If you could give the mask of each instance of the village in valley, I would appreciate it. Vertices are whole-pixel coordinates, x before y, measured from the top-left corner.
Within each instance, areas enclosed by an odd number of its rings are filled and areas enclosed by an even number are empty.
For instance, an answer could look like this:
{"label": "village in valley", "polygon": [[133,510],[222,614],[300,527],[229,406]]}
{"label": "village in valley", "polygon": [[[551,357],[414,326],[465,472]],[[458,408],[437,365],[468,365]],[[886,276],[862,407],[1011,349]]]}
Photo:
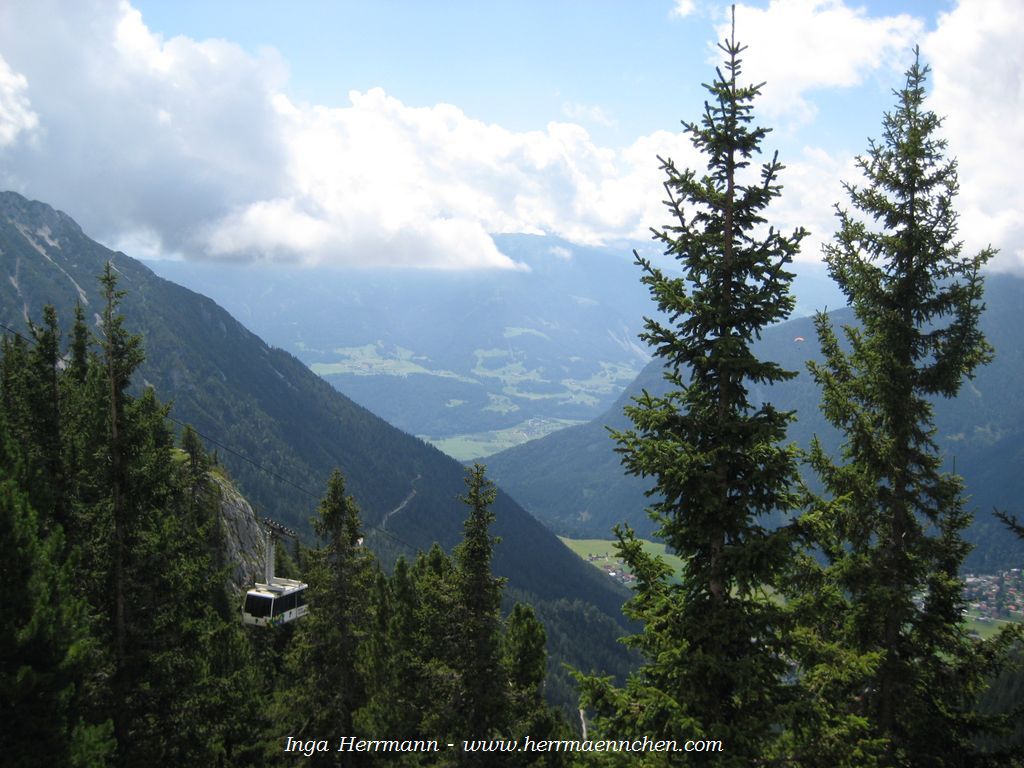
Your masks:
{"label": "village in valley", "polygon": [[1024,621],[1024,573],[1021,568],[1013,568],[993,574],[965,574],[965,595],[969,614],[983,622],[1002,620],[1007,621]]}

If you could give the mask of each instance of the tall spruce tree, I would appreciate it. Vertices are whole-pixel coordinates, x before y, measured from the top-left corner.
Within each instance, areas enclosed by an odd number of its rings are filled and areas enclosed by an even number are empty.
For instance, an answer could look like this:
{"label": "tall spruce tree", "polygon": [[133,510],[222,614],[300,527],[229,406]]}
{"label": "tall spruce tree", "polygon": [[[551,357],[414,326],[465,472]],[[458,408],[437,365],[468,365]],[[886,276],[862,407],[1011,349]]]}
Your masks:
{"label": "tall spruce tree", "polygon": [[[286,674],[291,683],[282,700],[284,721],[292,725],[291,735],[299,738],[326,739],[326,734],[361,735],[355,728],[356,713],[367,701],[367,681],[357,662],[362,655],[367,633],[372,625],[371,609],[376,560],[362,544],[363,537],[359,509],[354,499],[345,493],[345,480],[336,469],[329,479],[326,493],[320,504],[313,526],[323,546],[309,553],[307,571],[310,613],[299,624],[285,663]],[[313,764],[358,764],[358,757],[333,752],[314,755]]]}
{"label": "tall spruce tree", "polygon": [[458,604],[458,581],[455,568],[450,558],[436,541],[427,553],[419,553],[411,572],[413,588],[408,596],[416,600],[413,622],[416,628],[416,640],[415,645],[418,688],[414,702],[418,709],[423,732],[468,739],[453,705],[461,694],[461,678],[457,670],[461,652],[461,627],[453,620]]}
{"label": "tall spruce tree", "polygon": [[[521,740],[528,735],[536,741],[568,738],[572,732],[557,712],[544,701],[544,686],[547,667],[546,631],[531,606],[517,602],[506,620],[502,640],[503,670],[508,682],[508,730],[506,737]],[[562,766],[571,763],[569,754],[556,753],[519,753],[507,764],[520,765]]]}
{"label": "tall spruce tree", "polygon": [[625,612],[645,627],[629,641],[646,659],[622,690],[605,680],[583,679],[583,701],[597,713],[596,727],[611,736],[723,740],[725,752],[704,755],[707,764],[748,766],[763,758],[782,715],[784,663],[780,635],[783,609],[766,596],[790,557],[791,538],[787,530],[775,530],[779,516],[796,506],[796,450],[781,445],[791,416],[753,398],[749,388],[783,381],[796,375],[755,356],[751,348],[763,329],[786,318],[792,309],[790,263],[805,233],[801,228],[787,236],[766,225],[763,210],[780,194],[778,154],[760,166],[759,177],[749,166],[768,130],[752,125],[753,102],[761,86],[740,84],[742,50],[733,33],[723,44],[724,70],[718,68],[701,123],[682,123],[693,144],[707,159],[706,173],[678,169],[671,160],[661,160],[672,224],[654,235],[682,268],[683,277],[672,277],[637,254],[644,282],[665,319],[647,319],[642,337],[665,363],[670,392],[661,398],[645,392],[626,410],[635,428],[614,435],[628,473],[653,478],[651,515],[666,546],[688,563],[679,583],[672,583],[666,564],[645,555],[631,530],[616,529],[621,555],[637,576],[637,586]]}
{"label": "tall spruce tree", "polygon": [[[507,717],[506,685],[501,666],[500,639],[500,608],[503,580],[492,575],[491,564],[494,545],[499,541],[489,533],[495,515],[490,509],[497,492],[485,476],[485,466],[476,464],[466,472],[467,495],[461,499],[470,509],[464,525],[464,537],[453,553],[456,569],[457,600],[456,617],[460,631],[456,664],[461,679],[460,692],[456,705],[465,738],[488,738],[503,731]],[[475,762],[467,756],[467,762]]]}
{"label": "tall spruce tree", "polygon": [[[924,106],[927,71],[916,52],[894,110],[884,116],[882,142],[870,142],[867,154],[857,160],[866,184],[844,186],[856,213],[836,206],[840,229],[824,251],[829,270],[855,312],[859,326],[843,328],[849,348],[844,349],[826,314],[818,316],[817,325],[824,361],[810,368],[822,390],[824,414],[845,436],[841,461],[835,461],[816,443],[811,458],[831,500],[821,502],[808,520],[827,562],[803,596],[801,610],[820,639],[832,644],[836,654],[815,654],[804,675],[820,681],[831,678],[839,716],[861,722],[856,741],[845,747],[887,766],[953,766],[977,764],[971,743],[982,723],[975,711],[976,698],[1008,639],[985,645],[970,638],[962,617],[965,606],[959,570],[970,548],[962,536],[970,521],[959,476],[946,472],[934,438],[933,401],[956,396],[964,380],[993,355],[979,328],[983,291],[980,269],[995,253],[990,249],[963,256],[953,204],[958,187],[956,162],[945,157],[946,143],[936,135],[942,121]],[[805,733],[812,751],[822,743],[821,733]]]}
{"label": "tall spruce tree", "polygon": [[109,489],[112,578],[109,587],[112,597],[110,608],[114,664],[111,681],[114,728],[122,756],[132,748],[132,735],[128,724],[132,718],[129,699],[128,646],[128,620],[126,603],[128,598],[129,537],[134,531],[139,508],[138,500],[129,500],[126,494],[129,484],[128,445],[125,439],[125,406],[130,399],[127,393],[134,372],[144,359],[140,337],[127,332],[118,308],[125,291],[117,290],[117,276],[108,260],[100,279],[105,299],[101,330],[104,370],[107,386],[107,418],[105,455],[109,462],[106,483]]}
{"label": "tall spruce tree", "polygon": [[4,583],[6,617],[0,626],[0,718],[4,724],[3,763],[27,767],[56,765],[89,766],[105,765],[114,749],[111,722],[89,724],[82,704],[83,682],[90,673],[87,663],[90,658],[85,602],[74,594],[72,564],[66,561],[63,530],[58,526],[45,533],[21,488],[25,483],[23,463],[9,438],[4,415],[0,411],[0,582]]}

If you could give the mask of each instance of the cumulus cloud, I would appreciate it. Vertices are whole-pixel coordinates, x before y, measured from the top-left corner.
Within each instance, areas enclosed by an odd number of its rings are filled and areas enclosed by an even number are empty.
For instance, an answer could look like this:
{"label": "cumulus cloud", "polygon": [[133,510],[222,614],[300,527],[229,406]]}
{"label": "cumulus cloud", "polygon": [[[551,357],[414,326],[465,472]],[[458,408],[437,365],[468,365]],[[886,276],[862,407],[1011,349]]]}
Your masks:
{"label": "cumulus cloud", "polygon": [[0,54],[0,147],[12,144],[18,139],[19,134],[31,132],[38,124],[38,115],[32,111],[30,102],[26,94],[27,88],[27,81],[25,77],[11,69],[4,58]]}
{"label": "cumulus cloud", "polygon": [[[350,93],[347,106],[298,104],[287,96],[287,67],[272,50],[253,55],[226,40],[165,39],[149,30],[139,12],[126,2],[61,3],[41,1],[0,7],[0,48],[9,66],[2,73],[5,113],[15,114],[19,131],[33,129],[39,138],[31,148],[3,149],[2,182],[65,208],[105,242],[143,255],[303,261],[449,268],[520,267],[499,251],[488,232],[553,233],[584,244],[640,235],[661,218],[656,152],[686,155],[690,144],[679,135],[666,132],[644,137],[622,150],[598,146],[580,124],[552,122],[542,131],[514,132],[473,119],[452,105],[409,106],[378,89]],[[593,121],[608,117],[593,108],[576,105]],[[32,111],[27,111],[26,89],[32,93]]]}
{"label": "cumulus cloud", "polygon": [[675,0],[672,8],[670,12],[671,17],[683,18],[691,14],[695,11],[695,4],[694,0]]}
{"label": "cumulus cloud", "polygon": [[[40,136],[35,148],[4,152],[5,183],[65,208],[105,242],[148,257],[173,255],[238,260],[259,259],[443,268],[522,268],[498,250],[489,232],[551,233],[589,245],[611,238],[641,237],[662,218],[656,154],[691,155],[689,141],[668,131],[641,138],[623,150],[598,146],[580,124],[554,121],[540,131],[515,132],[471,118],[453,105],[409,106],[379,89],[350,93],[345,107],[299,104],[287,96],[287,70],[271,51],[255,56],[224,40],[164,39],[147,28],[139,12],[128,4],[97,1],[55,7],[44,2],[11,4],[0,10],[0,50],[22,75],[8,77],[19,99],[30,88]],[[13,32],[20,29],[38,30],[31,37]]]}
{"label": "cumulus cloud", "polygon": [[598,243],[612,237],[644,236],[659,203],[656,152],[693,152],[682,136],[666,133],[641,139],[623,151],[598,147],[582,126],[551,122],[544,131],[514,132],[470,118],[455,106],[410,107],[379,89],[349,93],[350,107],[300,107],[281,94],[275,100],[288,160],[280,197],[257,200],[212,223],[205,236],[215,254],[275,253],[322,261],[348,253],[357,261],[372,253],[376,264],[449,268],[518,266],[497,251],[489,232],[554,233],[580,243]]}
{"label": "cumulus cloud", "polygon": [[196,225],[258,196],[271,196],[276,189],[285,161],[270,95],[286,80],[283,64],[271,53],[254,58],[233,44],[218,40],[198,42],[180,37],[164,40],[147,30],[138,11],[123,3],[59,3],[44,1],[0,4],[0,49],[9,65],[25,77],[38,123],[33,142],[3,149],[0,182],[67,209],[92,233],[108,242],[142,240],[159,252],[194,251]]}
{"label": "cumulus cloud", "polygon": [[[684,134],[659,130],[620,148],[601,147],[577,121],[601,121],[588,105],[566,105],[566,120],[534,131],[513,131],[475,119],[453,105],[410,106],[379,89],[351,92],[342,105],[305,104],[288,97],[288,68],[274,51],[248,52],[227,41],[156,36],[128,2],[0,2],[0,184],[63,207],[104,242],[136,255],[440,268],[522,268],[498,249],[489,232],[550,233],[581,245],[648,237],[648,229],[667,223],[657,155],[700,170],[705,165]],[[1010,0],[964,5],[944,17],[924,47],[935,66],[935,109],[951,116],[946,125],[954,153],[961,154],[965,233],[981,232],[997,245],[1022,239],[1014,159],[1022,136],[1019,74],[1024,68],[1009,30],[1021,28],[1020,12]],[[782,85],[766,92],[758,110],[798,116],[809,111],[810,90],[855,84],[879,67],[898,66],[920,24],[904,16],[872,18],[835,0],[773,0],[764,11],[740,6],[736,16],[750,45],[751,69]],[[813,231],[801,257],[816,261],[834,226],[831,204],[843,197],[838,181],[853,179],[852,161],[809,146],[798,156],[783,157],[785,194],[770,210],[771,222],[783,230],[802,225]]]}
{"label": "cumulus cloud", "polygon": [[1021,187],[1021,148],[1024,144],[1024,58],[1018,34],[1024,26],[1024,7],[1016,0],[962,0],[953,11],[941,15],[936,30],[923,42],[922,51],[932,67],[932,92],[927,105],[946,120],[942,129],[949,142],[949,153],[958,158],[961,190],[957,206],[961,213],[960,232],[967,248],[973,252],[992,243],[1002,249],[994,264],[998,269],[1024,269],[1024,191]]}
{"label": "cumulus cloud", "polygon": [[[747,72],[757,72],[757,80],[767,81],[758,108],[767,116],[801,122],[811,121],[817,111],[805,94],[818,89],[861,85],[867,75],[878,70],[902,70],[906,61],[907,53],[923,33],[923,22],[907,14],[871,18],[863,7],[851,8],[841,0],[772,0],[765,9],[739,4],[736,8],[737,37],[750,48],[743,55]],[[729,37],[730,26],[727,21],[716,28],[718,40]],[[721,57],[716,46],[712,55],[716,63]]]}

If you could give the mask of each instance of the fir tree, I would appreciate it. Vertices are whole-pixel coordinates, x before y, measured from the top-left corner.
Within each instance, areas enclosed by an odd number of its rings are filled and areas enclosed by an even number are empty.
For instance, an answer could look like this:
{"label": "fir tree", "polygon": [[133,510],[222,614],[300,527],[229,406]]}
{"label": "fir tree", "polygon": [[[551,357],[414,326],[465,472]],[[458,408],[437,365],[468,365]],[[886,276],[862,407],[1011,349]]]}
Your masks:
{"label": "fir tree", "polygon": [[[367,701],[367,682],[358,664],[372,619],[370,612],[375,570],[374,558],[363,546],[359,509],[354,499],[345,495],[345,480],[336,469],[331,476],[313,526],[323,545],[308,555],[309,615],[300,622],[285,664],[286,675],[293,682],[283,701],[287,718],[295,725],[290,734],[298,738],[325,738],[324,734],[356,734],[355,714]],[[313,758],[323,764],[332,764],[347,753],[325,753]]]}
{"label": "fir tree", "polygon": [[4,725],[3,763],[28,767],[59,765],[94,766],[103,765],[114,749],[110,721],[90,725],[83,710],[82,687],[89,670],[85,666],[90,657],[85,604],[72,590],[71,568],[64,558],[63,530],[57,526],[44,534],[35,514],[21,490],[24,472],[8,437],[3,417],[0,413],[0,582],[4,583],[6,619],[0,625],[0,716]]}
{"label": "fir tree", "polygon": [[69,519],[67,492],[64,465],[61,410],[63,406],[59,379],[61,366],[60,333],[56,311],[52,305],[43,308],[43,325],[39,326],[29,323],[34,342],[28,356],[28,406],[30,437],[28,442],[29,452],[36,476],[37,488],[31,500],[36,509],[44,515],[44,527],[58,525],[66,529]]}
{"label": "fir tree", "polygon": [[464,524],[464,539],[454,550],[457,592],[457,621],[460,633],[456,666],[461,678],[461,693],[456,705],[464,738],[488,738],[503,730],[506,711],[505,688],[500,662],[500,607],[503,579],[495,578],[490,571],[493,549],[498,540],[490,534],[490,526],[494,520],[494,513],[489,509],[497,494],[493,486],[486,478],[484,465],[476,464],[467,471],[465,481],[468,491],[462,500],[469,508],[469,514]]}
{"label": "fir tree", "polygon": [[[962,619],[964,602],[960,568],[969,549],[962,534],[970,522],[960,477],[944,471],[934,437],[933,400],[955,397],[963,381],[993,354],[978,326],[984,288],[980,272],[993,250],[963,256],[953,204],[958,185],[956,163],[945,158],[946,143],[936,135],[942,121],[924,106],[927,71],[916,54],[894,110],[884,116],[882,142],[870,142],[868,153],[857,161],[866,185],[844,185],[857,214],[836,206],[840,229],[824,253],[828,267],[856,314],[860,326],[843,328],[850,350],[845,352],[826,314],[816,321],[825,362],[810,367],[822,390],[824,415],[846,436],[841,461],[833,461],[816,443],[811,459],[833,501],[822,501],[805,522],[827,559],[824,569],[806,578],[799,608],[819,646],[804,662],[804,679],[828,682],[837,709],[826,717],[858,726],[847,733],[847,749],[886,766],[954,766],[976,764],[971,743],[982,723],[975,711],[976,699],[1007,639],[984,645],[970,638]],[[820,753],[821,731],[804,733],[807,750]]]}
{"label": "fir tree", "polygon": [[[506,620],[501,644],[503,670],[508,682],[508,731],[505,737],[521,741],[527,735],[536,741],[569,738],[569,731],[561,717],[544,701],[544,687],[547,663],[546,634],[543,624],[538,620],[532,607],[517,602]],[[535,765],[556,766],[568,764],[568,756],[560,753],[519,753],[509,765]]]}
{"label": "fir tree", "polygon": [[682,269],[683,277],[672,277],[637,255],[643,278],[664,319],[647,319],[642,337],[665,362],[671,392],[660,398],[645,392],[626,411],[636,428],[614,435],[628,473],[653,478],[651,515],[666,546],[688,562],[680,584],[670,582],[666,564],[646,556],[630,530],[618,530],[620,552],[638,578],[626,615],[644,624],[642,633],[628,640],[646,659],[623,691],[606,680],[583,679],[584,701],[598,713],[597,726],[609,735],[685,739],[722,739],[727,751],[704,756],[709,764],[748,766],[763,758],[782,716],[784,660],[780,634],[783,610],[766,595],[790,560],[791,538],[788,530],[774,531],[780,516],[795,507],[796,461],[794,449],[780,446],[792,415],[755,402],[748,389],[786,380],[796,375],[755,357],[751,348],[763,329],[786,318],[794,305],[788,289],[793,275],[786,270],[806,232],[799,230],[787,236],[766,225],[763,211],[780,192],[777,154],[761,166],[759,178],[748,168],[768,130],[752,125],[752,106],[761,86],[739,84],[741,47],[732,36],[720,46],[726,62],[707,89],[711,95],[700,124],[683,123],[695,147],[707,157],[706,173],[678,169],[671,160],[661,160],[673,224],[654,234]]}
{"label": "fir tree", "polygon": [[457,714],[455,703],[460,696],[459,656],[463,649],[460,625],[452,619],[458,609],[458,577],[450,557],[435,543],[428,552],[419,554],[412,570],[412,580],[416,602],[415,618],[419,676],[418,702],[423,732],[468,739]]}

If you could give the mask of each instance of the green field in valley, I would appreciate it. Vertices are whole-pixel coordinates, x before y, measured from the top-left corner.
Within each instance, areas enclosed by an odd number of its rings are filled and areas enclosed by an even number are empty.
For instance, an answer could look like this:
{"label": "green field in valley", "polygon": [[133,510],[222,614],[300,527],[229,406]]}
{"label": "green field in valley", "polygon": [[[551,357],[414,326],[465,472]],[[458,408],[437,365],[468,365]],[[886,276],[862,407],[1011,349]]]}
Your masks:
{"label": "green field in valley", "polygon": [[[629,573],[629,569],[624,567],[619,558],[615,546],[617,541],[613,539],[573,539],[565,537],[559,537],[562,542],[583,559],[588,561],[595,567],[607,572],[610,569],[620,572]],[[684,561],[676,555],[668,554],[664,544],[647,540],[641,539],[644,550],[650,554],[657,555],[666,561],[677,575],[681,573],[684,566]]]}
{"label": "green field in valley", "polygon": [[433,438],[422,435],[418,436],[459,461],[467,461],[477,458],[485,457],[498,452],[544,436],[560,429],[584,422],[575,420],[537,417],[527,420],[508,428],[454,436],[443,438]]}

